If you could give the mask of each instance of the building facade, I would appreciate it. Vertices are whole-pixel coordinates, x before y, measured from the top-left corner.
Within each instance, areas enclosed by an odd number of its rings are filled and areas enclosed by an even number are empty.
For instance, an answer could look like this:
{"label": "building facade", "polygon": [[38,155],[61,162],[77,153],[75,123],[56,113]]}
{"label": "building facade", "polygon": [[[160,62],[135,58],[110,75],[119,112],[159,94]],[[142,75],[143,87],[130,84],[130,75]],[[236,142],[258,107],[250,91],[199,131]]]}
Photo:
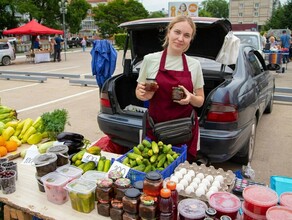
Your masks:
{"label": "building facade", "polygon": [[279,0],[275,1],[276,0],[229,0],[229,19],[232,24],[256,24],[260,30],[260,26],[264,25],[267,20],[271,17],[273,9],[278,3],[279,5]]}

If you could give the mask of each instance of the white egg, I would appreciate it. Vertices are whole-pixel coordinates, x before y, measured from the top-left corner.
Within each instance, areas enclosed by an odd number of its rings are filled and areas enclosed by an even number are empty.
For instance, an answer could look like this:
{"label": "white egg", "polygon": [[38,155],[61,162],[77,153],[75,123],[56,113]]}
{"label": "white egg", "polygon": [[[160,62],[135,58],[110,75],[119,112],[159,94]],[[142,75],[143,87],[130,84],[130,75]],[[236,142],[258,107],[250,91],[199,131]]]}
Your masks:
{"label": "white egg", "polygon": [[183,176],[183,174],[179,172],[175,172],[174,176],[175,175],[178,179],[181,179]]}
{"label": "white egg", "polygon": [[197,182],[191,182],[190,185],[191,186],[195,189],[199,188],[198,187],[198,186]]}
{"label": "white egg", "polygon": [[212,186],[217,186],[215,187],[220,188],[221,185],[219,181],[218,180],[214,180],[214,183],[213,181]]}
{"label": "white egg", "polygon": [[192,186],[188,186],[185,190],[186,194],[190,194],[194,192],[194,188]]}
{"label": "white egg", "polygon": [[187,180],[186,179],[182,179],[179,183],[180,183],[185,187],[187,187],[189,185]]}
{"label": "white egg", "polygon": [[201,179],[197,177],[195,177],[192,182],[196,182],[198,185],[201,181]]}
{"label": "white egg", "polygon": [[202,188],[206,191],[207,190],[207,186],[203,183],[200,183],[198,186],[198,188]]}
{"label": "white egg", "polygon": [[190,183],[192,179],[190,175],[186,174],[185,174],[183,178],[184,179],[188,181],[188,183]]}
{"label": "white egg", "polygon": [[214,191],[210,190],[206,193],[207,200],[208,199],[209,201],[210,196],[214,193],[216,193]]}
{"label": "white egg", "polygon": [[196,176],[195,175],[195,171],[194,170],[190,170],[186,173],[188,174],[192,177]]}
{"label": "white egg", "polygon": [[184,175],[187,173],[187,169],[186,168],[182,168],[177,172],[179,172]]}
{"label": "white egg", "polygon": [[172,175],[170,179],[170,180],[175,182],[178,183],[179,181],[178,177],[174,175]]}
{"label": "white egg", "polygon": [[218,187],[215,186],[211,186],[209,189],[209,191],[219,192],[218,191]]}
{"label": "white egg", "polygon": [[217,175],[215,178],[215,180],[217,180],[221,183],[225,182],[224,181],[224,177],[221,175]]}
{"label": "white egg", "polygon": [[195,191],[196,196],[199,197],[205,194],[205,192],[204,188],[200,187],[196,189],[198,190]]}
{"label": "white egg", "polygon": [[176,186],[176,190],[179,192],[182,190],[184,190],[184,185],[180,183],[179,182]]}
{"label": "white egg", "polygon": [[204,178],[201,182],[205,184],[207,187],[207,189],[210,185],[210,181],[208,179]]}
{"label": "white egg", "polygon": [[208,175],[204,178],[207,179],[208,179],[210,183],[212,183],[214,179],[212,175]]}
{"label": "white egg", "polygon": [[203,173],[199,173],[195,176],[197,177],[201,180],[204,178],[204,174]]}

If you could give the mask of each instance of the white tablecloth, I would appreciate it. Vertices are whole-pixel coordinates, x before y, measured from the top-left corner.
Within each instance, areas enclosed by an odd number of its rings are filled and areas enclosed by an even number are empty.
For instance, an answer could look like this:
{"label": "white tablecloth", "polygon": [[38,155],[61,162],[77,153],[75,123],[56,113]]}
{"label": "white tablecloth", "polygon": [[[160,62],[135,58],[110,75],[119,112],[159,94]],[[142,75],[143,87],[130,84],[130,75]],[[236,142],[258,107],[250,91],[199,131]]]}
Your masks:
{"label": "white tablecloth", "polygon": [[50,53],[35,53],[35,57],[34,61],[35,63],[46,62],[50,62]]}

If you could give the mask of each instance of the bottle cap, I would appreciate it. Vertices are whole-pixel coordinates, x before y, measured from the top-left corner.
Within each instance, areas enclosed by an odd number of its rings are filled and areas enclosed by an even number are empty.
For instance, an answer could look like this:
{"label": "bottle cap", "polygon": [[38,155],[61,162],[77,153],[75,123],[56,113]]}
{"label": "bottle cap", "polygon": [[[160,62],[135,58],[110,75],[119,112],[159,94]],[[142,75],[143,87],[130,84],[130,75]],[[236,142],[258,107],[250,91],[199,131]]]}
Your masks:
{"label": "bottle cap", "polygon": [[162,188],[160,191],[160,196],[164,198],[169,198],[171,196],[171,192],[170,189],[166,188]]}
{"label": "bottle cap", "polygon": [[139,197],[141,193],[138,189],[132,188],[128,188],[125,192],[125,196],[126,196],[130,198],[134,198]]}
{"label": "bottle cap", "polygon": [[162,175],[159,173],[155,171],[151,171],[146,174],[146,179],[156,181],[162,179]]}
{"label": "bottle cap", "polygon": [[166,185],[167,188],[171,190],[176,190],[176,182],[172,181],[168,181]]}

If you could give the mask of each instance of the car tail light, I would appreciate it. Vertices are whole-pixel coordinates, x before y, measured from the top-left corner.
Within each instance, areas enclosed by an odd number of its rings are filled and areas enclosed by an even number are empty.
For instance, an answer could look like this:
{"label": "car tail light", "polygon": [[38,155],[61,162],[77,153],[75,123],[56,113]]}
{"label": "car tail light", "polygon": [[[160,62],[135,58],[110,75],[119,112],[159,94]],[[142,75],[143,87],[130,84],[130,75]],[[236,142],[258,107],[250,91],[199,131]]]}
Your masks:
{"label": "car tail light", "polygon": [[207,121],[216,122],[233,122],[237,121],[238,117],[238,112],[236,106],[228,104],[223,104],[217,103],[219,104],[212,104],[210,109],[207,115]]}
{"label": "car tail light", "polygon": [[109,98],[107,93],[101,93],[101,95],[100,102],[101,106],[109,108],[111,107]]}

